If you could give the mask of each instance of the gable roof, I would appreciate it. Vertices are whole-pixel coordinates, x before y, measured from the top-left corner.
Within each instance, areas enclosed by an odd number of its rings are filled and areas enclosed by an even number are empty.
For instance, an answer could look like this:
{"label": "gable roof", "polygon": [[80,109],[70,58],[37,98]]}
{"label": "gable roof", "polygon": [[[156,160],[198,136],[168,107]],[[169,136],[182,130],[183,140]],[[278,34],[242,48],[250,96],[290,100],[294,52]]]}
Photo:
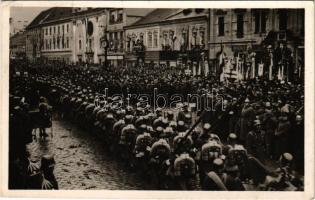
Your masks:
{"label": "gable roof", "polygon": [[31,23],[25,28],[28,29],[29,29],[38,25],[46,18],[44,17],[47,17],[52,8],[48,9],[43,11],[33,19]]}
{"label": "gable roof", "polygon": [[151,12],[141,19],[129,26],[130,27],[139,26],[143,25],[159,23],[167,21],[178,20],[187,18],[202,17],[206,16],[208,14],[204,12],[203,13],[199,13],[193,12],[192,11],[187,14],[183,13],[185,9],[167,9],[164,8],[160,9],[156,9]]}
{"label": "gable roof", "polygon": [[139,8],[125,8],[126,15],[128,16],[139,17],[143,17],[147,15],[151,12],[152,12],[153,9]]}
{"label": "gable roof", "polygon": [[168,16],[177,12],[180,12],[178,11],[183,9],[166,9],[162,8],[164,9],[156,9],[151,12],[141,19],[130,26],[136,26],[140,25],[149,24],[160,22],[166,20]]}

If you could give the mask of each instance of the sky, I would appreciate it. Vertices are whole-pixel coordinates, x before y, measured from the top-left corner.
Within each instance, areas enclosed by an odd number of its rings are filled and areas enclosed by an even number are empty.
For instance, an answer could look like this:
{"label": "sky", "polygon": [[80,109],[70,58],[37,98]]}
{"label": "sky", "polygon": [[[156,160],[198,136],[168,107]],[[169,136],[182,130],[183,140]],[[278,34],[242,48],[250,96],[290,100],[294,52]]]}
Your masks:
{"label": "sky", "polygon": [[22,25],[27,25],[42,11],[48,9],[48,7],[12,7],[10,11],[10,17],[14,18],[13,19],[13,25],[18,29],[22,28],[24,26]]}

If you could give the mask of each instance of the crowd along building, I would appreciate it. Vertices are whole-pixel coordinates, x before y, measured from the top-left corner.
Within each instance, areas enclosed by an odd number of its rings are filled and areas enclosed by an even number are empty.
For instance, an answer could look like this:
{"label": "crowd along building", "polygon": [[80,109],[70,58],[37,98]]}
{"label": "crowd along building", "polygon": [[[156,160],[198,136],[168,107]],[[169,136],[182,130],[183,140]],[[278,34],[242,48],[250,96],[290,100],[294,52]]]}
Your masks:
{"label": "crowd along building", "polygon": [[117,67],[149,64],[159,66],[167,66],[186,71],[194,75],[211,73],[219,75],[222,71],[223,58],[242,66],[241,69],[250,68],[251,78],[255,77],[258,73],[262,63],[269,66],[273,63],[274,69],[272,73],[276,72],[281,65],[282,74],[290,74],[297,73],[299,77],[303,77],[304,65],[304,9],[156,9],[114,8],[68,8],[54,7],[41,12],[30,24],[26,29],[26,56],[31,60],[42,58],[73,63],[105,64]]}
{"label": "crowd along building", "polygon": [[73,42],[72,53],[72,60],[74,63],[78,63],[99,64],[103,63],[105,59],[104,56],[103,40],[104,30],[104,26],[106,23],[106,10],[103,8],[72,8],[72,38]]}

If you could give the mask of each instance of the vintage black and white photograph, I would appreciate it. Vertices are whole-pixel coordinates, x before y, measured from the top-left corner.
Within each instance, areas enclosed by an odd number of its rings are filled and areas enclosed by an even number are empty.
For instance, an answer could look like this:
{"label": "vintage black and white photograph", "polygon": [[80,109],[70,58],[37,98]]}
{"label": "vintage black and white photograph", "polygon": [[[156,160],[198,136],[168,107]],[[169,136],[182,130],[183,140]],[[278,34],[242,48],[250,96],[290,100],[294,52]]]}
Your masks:
{"label": "vintage black and white photograph", "polygon": [[177,8],[77,7],[11,7],[9,22],[9,87],[8,190],[90,190],[227,191],[304,191],[305,181],[305,116],[305,12],[305,8],[218,8],[200,7],[182,8]]}

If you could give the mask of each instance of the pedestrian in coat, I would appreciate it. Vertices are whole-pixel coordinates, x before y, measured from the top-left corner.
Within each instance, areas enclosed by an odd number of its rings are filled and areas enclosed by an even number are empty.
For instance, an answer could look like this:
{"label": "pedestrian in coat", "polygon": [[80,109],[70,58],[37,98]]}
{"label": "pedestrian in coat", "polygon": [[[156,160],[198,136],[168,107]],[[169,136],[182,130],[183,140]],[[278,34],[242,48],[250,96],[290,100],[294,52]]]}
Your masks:
{"label": "pedestrian in coat", "polygon": [[255,120],[254,123],[254,129],[248,133],[246,143],[246,148],[249,154],[250,154],[262,162],[264,162],[265,158],[266,146],[266,135],[264,130],[262,130],[261,124],[260,120]]}
{"label": "pedestrian in coat", "polygon": [[241,111],[240,126],[240,142],[244,144],[246,140],[247,136],[247,135],[251,129],[252,125],[252,123],[255,119],[255,113],[253,108],[250,104],[250,102],[248,98],[246,98],[244,104],[244,105]]}
{"label": "pedestrian in coat", "polygon": [[291,127],[291,123],[289,121],[286,113],[282,113],[279,118],[278,120],[279,120],[277,128],[275,132],[275,154],[276,158],[278,158],[284,153],[288,151],[288,142],[289,132]]}

